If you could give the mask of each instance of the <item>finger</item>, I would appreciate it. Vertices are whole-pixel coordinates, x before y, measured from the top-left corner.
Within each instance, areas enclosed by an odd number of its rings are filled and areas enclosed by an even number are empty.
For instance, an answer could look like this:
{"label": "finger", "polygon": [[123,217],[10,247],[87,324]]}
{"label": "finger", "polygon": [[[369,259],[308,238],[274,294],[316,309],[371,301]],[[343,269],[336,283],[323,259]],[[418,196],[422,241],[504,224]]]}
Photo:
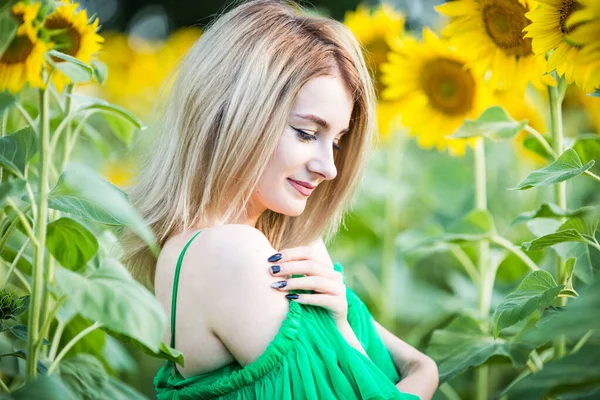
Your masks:
{"label": "finger", "polygon": [[271,256],[276,260],[268,262],[274,263],[278,263],[290,261],[299,260],[314,259],[314,249],[310,247],[306,246],[300,246],[298,247],[288,248],[281,250],[275,254],[280,254],[282,257],[275,257],[275,255]]}
{"label": "finger", "polygon": [[282,291],[297,290],[312,290],[323,294],[342,295],[342,287],[337,281],[317,276],[311,276],[307,277],[297,278],[287,280],[285,286],[280,288],[274,287]]}
{"label": "finger", "polygon": [[321,264],[312,260],[303,260],[301,261],[291,261],[277,264],[279,271],[275,272],[277,269],[270,268],[270,273],[274,276],[282,276],[291,277],[292,274],[301,275],[321,276],[335,280],[341,280],[341,275],[338,271],[328,268]]}

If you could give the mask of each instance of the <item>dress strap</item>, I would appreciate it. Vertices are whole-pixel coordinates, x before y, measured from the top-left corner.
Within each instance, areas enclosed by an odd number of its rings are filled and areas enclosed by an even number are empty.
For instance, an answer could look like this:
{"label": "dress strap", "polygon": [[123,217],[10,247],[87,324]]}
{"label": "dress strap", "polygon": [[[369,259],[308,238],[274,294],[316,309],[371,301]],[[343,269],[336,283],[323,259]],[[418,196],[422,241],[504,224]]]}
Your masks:
{"label": "dress strap", "polygon": [[203,230],[200,230],[195,234],[188,241],[184,247],[179,257],[176,267],[172,294],[171,313],[171,332],[170,347],[175,349],[175,324],[176,306],[177,298],[178,286],[180,271],[181,266],[184,255],[188,247],[192,241]]}

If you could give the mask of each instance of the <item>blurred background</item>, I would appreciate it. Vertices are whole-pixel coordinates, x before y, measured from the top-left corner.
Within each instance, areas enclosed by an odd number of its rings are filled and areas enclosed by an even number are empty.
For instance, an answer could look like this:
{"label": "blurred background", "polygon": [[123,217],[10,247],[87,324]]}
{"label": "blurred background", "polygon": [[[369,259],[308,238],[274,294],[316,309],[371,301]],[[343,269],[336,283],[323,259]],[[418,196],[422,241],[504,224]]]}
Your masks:
{"label": "blurred background", "polygon": [[[476,207],[477,189],[475,185],[474,152],[468,145],[448,141],[440,127],[459,126],[456,120],[410,104],[400,104],[381,95],[385,87],[380,68],[391,49],[389,37],[413,37],[421,42],[424,26],[439,34],[450,21],[434,8],[443,1],[412,0],[387,2],[342,0],[301,2],[309,10],[334,18],[346,24],[362,44],[377,87],[379,102],[380,141],[369,164],[353,209],[343,228],[328,247],[333,260],[343,264],[348,286],[358,293],[376,319],[404,340],[426,353],[434,331],[444,328],[455,316],[479,309],[479,289],[472,278],[478,243],[473,241],[459,243],[437,242],[430,239],[452,230],[458,220]],[[101,0],[83,0],[79,5],[100,20],[99,34],[105,39],[97,59],[106,64],[109,73],[103,85],[95,83],[78,85],[77,92],[99,97],[130,110],[150,128],[140,132],[122,119],[105,116],[92,117],[72,158],[96,166],[109,181],[122,188],[136,178],[135,159],[153,139],[153,117],[177,64],[193,43],[201,37],[204,27],[227,8],[230,2]],[[549,163],[524,130],[510,140],[485,142],[487,208],[493,217],[494,230],[514,244],[530,241],[543,234],[545,228],[535,223],[513,223],[519,215],[554,199],[554,186],[542,186],[533,190],[511,190],[531,172]],[[562,108],[566,146],[575,145],[583,164],[596,159],[596,164],[591,170],[598,174],[600,119],[600,98],[586,95],[576,84],[566,84]],[[155,398],[152,379],[164,360],[152,358],[132,348],[121,352],[117,340],[97,330],[79,350],[96,346],[110,364],[113,373],[150,399]],[[548,93],[533,81],[549,78],[541,71],[524,90],[511,93],[495,89],[493,104],[502,105],[515,120],[528,120],[530,127],[548,136],[551,115],[548,106]],[[490,253],[491,264],[497,272],[490,299],[490,310],[494,309],[506,295],[515,289],[529,270],[522,256],[495,246]],[[600,204],[599,182],[582,175],[568,181],[567,202],[569,209]],[[475,371],[470,369],[455,378],[435,395],[436,399],[474,398]],[[492,360],[493,373],[489,375],[489,394],[497,393],[518,375],[508,360],[497,357]],[[557,256],[553,251],[527,251],[527,256],[542,268],[554,273]],[[590,247],[585,249],[585,261],[591,272],[600,269],[600,252]],[[516,80],[532,72],[533,65],[521,65],[515,71]],[[402,120],[399,112],[409,110],[423,121]],[[403,78],[390,73],[385,83],[393,84]],[[437,122],[420,130],[413,127],[428,120]],[[401,69],[400,75],[410,76],[414,71]],[[107,123],[111,129],[93,129]],[[456,57],[468,57],[467,50]]]}

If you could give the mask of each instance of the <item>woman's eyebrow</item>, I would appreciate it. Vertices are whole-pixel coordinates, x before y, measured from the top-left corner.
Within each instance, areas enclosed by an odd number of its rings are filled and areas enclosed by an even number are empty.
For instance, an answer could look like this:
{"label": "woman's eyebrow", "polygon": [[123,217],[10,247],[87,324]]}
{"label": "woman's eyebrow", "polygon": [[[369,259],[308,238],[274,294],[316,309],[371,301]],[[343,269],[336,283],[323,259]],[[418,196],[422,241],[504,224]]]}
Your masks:
{"label": "woman's eyebrow", "polygon": [[[321,118],[315,115],[311,114],[297,114],[297,113],[292,115],[314,122],[324,129],[330,129],[330,125],[328,122]],[[349,132],[349,128],[347,128],[341,131],[340,130],[340,134]]]}

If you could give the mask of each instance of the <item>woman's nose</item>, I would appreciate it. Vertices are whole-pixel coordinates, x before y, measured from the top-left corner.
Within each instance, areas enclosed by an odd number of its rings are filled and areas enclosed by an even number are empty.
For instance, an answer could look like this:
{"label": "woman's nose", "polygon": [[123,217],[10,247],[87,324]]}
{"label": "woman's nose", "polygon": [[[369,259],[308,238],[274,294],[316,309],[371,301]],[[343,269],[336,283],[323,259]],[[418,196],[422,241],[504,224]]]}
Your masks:
{"label": "woman's nose", "polygon": [[309,163],[308,167],[312,172],[317,173],[322,176],[324,180],[330,180],[334,179],[337,175],[337,169],[334,162],[333,147],[327,148],[320,148],[318,153]]}

